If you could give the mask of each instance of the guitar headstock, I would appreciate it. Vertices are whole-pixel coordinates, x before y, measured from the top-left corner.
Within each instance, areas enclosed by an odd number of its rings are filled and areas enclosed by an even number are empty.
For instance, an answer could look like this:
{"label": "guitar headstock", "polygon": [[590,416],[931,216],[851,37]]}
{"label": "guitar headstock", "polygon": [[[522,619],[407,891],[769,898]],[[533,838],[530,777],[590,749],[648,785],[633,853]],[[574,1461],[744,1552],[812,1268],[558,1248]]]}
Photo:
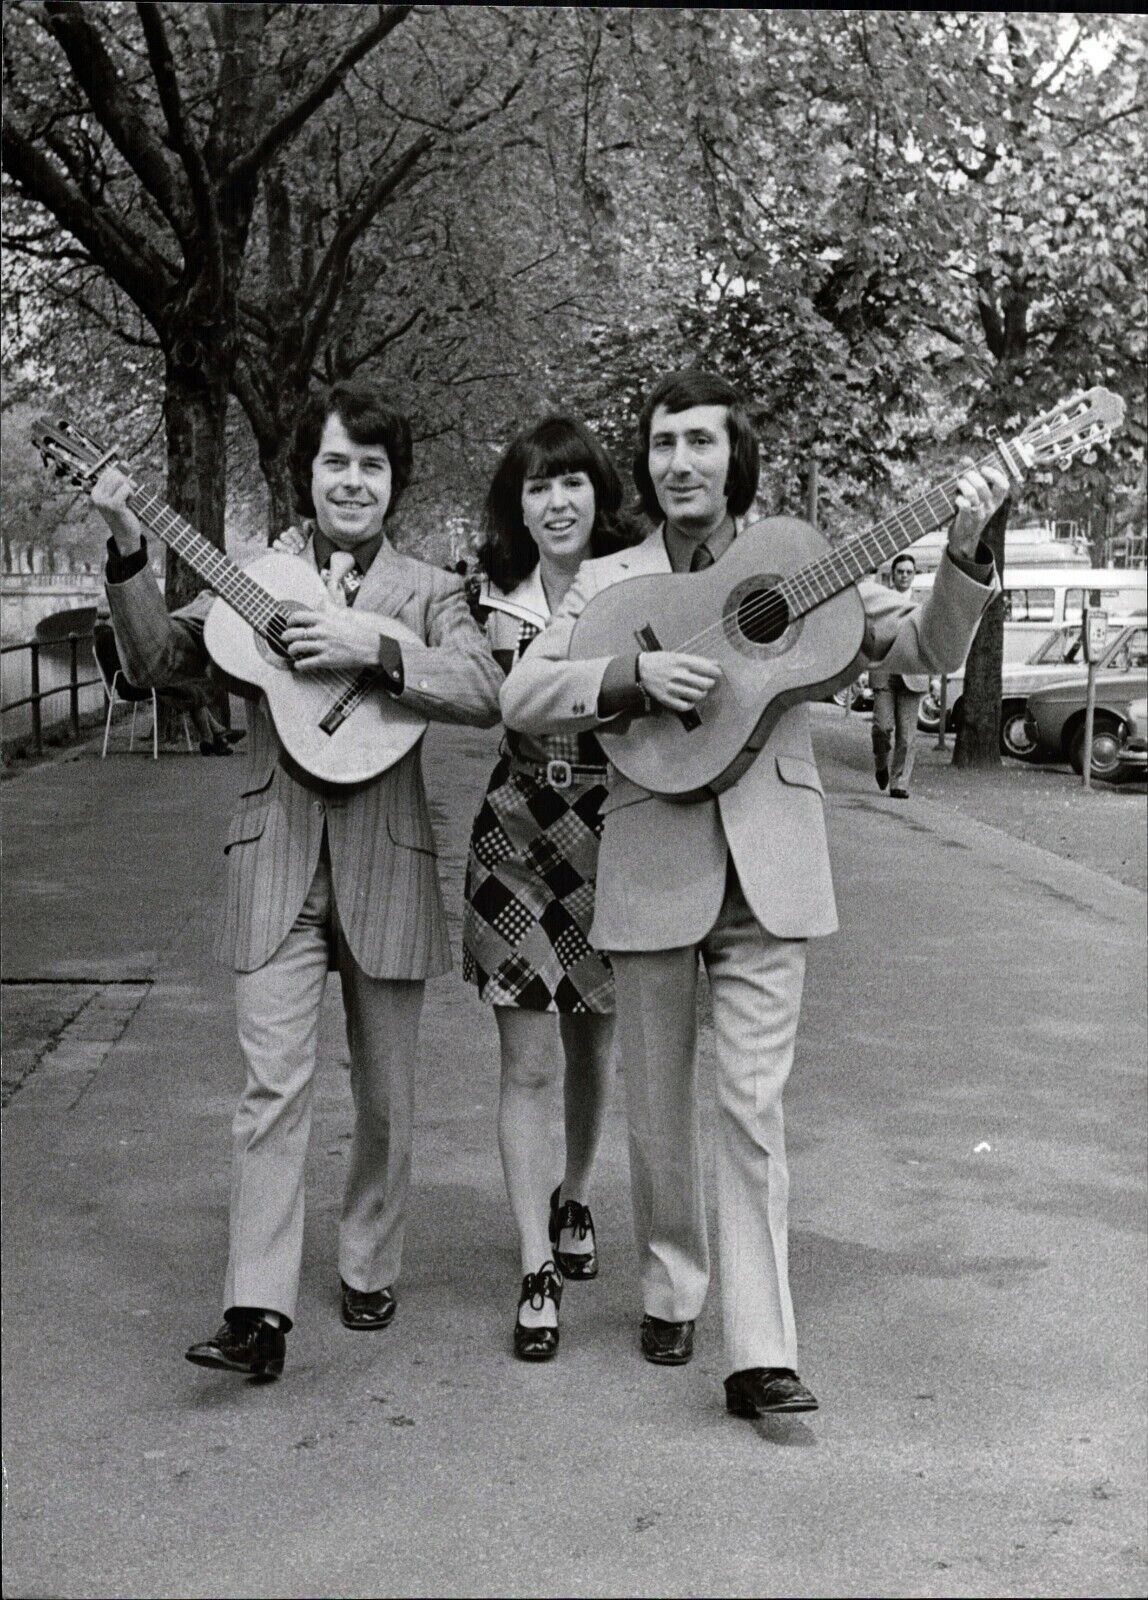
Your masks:
{"label": "guitar headstock", "polygon": [[68,418],[37,417],[31,428],[31,441],[43,458],[46,465],[53,468],[58,476],[67,478],[78,487],[89,490],[105,467],[116,460],[118,452],[94,439]]}
{"label": "guitar headstock", "polygon": [[1010,441],[1009,449],[1015,450],[1027,467],[1058,465],[1064,467],[1074,458],[1098,445],[1105,444],[1124,423],[1125,403],[1119,396],[1102,387],[1095,387],[1070,396],[1032,421],[1021,434]]}

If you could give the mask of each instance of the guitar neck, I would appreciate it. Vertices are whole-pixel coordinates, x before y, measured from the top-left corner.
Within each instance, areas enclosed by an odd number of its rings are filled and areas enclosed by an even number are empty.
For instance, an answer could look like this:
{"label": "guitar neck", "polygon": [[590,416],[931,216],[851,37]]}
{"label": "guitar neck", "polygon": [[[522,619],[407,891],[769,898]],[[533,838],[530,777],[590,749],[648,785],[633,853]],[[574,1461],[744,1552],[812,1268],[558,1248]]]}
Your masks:
{"label": "guitar neck", "polygon": [[277,602],[271,594],[248,576],[220,550],[182,518],[151,489],[133,481],[127,504],[147,529],[173,550],[233,609],[259,633],[266,634],[267,626],[277,610]]}
{"label": "guitar neck", "polygon": [[[876,570],[886,560],[904,550],[910,543],[950,521],[957,511],[958,478],[954,478],[936,486],[868,531],[836,543],[828,554],[777,585],[792,616],[804,614]],[[1021,478],[1016,452],[1001,440],[995,450],[976,464],[979,471],[988,466],[1006,467],[1011,481]]]}

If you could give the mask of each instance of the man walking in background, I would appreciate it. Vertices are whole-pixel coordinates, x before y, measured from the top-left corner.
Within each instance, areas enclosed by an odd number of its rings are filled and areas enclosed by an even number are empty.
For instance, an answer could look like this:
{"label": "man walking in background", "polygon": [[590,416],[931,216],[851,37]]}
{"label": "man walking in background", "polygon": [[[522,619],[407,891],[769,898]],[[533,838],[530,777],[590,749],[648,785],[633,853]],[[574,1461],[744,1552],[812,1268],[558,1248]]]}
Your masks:
{"label": "man walking in background", "polygon": [[[920,702],[929,685],[929,675],[896,673],[878,661],[869,667],[869,683],[874,695],[872,734],[876,781],[879,789],[888,789],[892,798],[907,799],[915,756],[916,733]],[[893,560],[891,571],[894,592],[907,596],[916,573],[916,564],[913,556],[904,551]]]}

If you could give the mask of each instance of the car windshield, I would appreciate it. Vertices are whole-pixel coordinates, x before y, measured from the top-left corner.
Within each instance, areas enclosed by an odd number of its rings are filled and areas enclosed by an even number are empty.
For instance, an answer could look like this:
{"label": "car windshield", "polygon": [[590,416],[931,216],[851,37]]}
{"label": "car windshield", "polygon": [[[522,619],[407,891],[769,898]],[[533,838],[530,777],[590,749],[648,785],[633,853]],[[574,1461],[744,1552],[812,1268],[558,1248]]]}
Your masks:
{"label": "car windshield", "polygon": [[1145,668],[1148,664],[1148,629],[1140,627],[1128,631],[1117,641],[1103,663],[1106,670],[1125,671]]}
{"label": "car windshield", "polygon": [[1081,629],[1079,625],[1055,629],[1050,633],[1030,658],[1030,664],[1051,664],[1056,665],[1081,661]]}

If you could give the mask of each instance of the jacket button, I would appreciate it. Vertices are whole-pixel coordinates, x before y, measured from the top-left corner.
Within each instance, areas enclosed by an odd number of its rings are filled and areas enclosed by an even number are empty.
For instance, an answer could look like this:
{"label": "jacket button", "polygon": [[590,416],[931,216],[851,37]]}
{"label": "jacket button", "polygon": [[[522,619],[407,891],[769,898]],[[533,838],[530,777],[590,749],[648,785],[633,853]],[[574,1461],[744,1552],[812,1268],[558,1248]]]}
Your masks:
{"label": "jacket button", "polygon": [[319,800],[313,800],[313,808],[315,812],[323,812],[323,802]]}
{"label": "jacket button", "polygon": [[583,714],[585,709],[583,703],[577,701],[572,708],[573,714],[578,715]]}

